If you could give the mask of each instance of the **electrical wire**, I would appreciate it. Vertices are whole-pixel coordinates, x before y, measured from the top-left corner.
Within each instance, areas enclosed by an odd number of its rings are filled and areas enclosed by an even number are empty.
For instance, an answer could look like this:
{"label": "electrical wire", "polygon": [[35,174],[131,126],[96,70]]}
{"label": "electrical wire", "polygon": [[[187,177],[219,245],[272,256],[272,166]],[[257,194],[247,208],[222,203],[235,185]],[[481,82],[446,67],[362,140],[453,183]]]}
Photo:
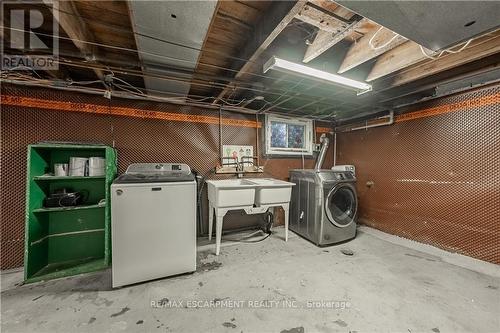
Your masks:
{"label": "electrical wire", "polygon": [[452,50],[452,48],[446,49],[445,52],[453,54],[459,53],[463,51],[472,41],[474,39],[469,39],[460,49],[456,50]]}
{"label": "electrical wire", "polygon": [[[452,50],[452,48],[446,49],[439,52],[436,56],[432,54],[427,53],[422,45],[419,45],[421,51],[424,56],[430,59],[435,60],[439,59],[442,55],[446,53],[455,54],[462,52],[465,48],[469,46],[469,45],[473,40],[475,38],[472,38],[465,42],[464,41],[464,45],[457,50]],[[456,46],[454,47],[456,47],[460,45],[460,44]]]}
{"label": "electrical wire", "polygon": [[143,92],[129,83],[124,80],[121,79],[113,75],[113,81],[116,80],[125,84],[130,87],[134,90],[141,94],[143,94]]}
{"label": "electrical wire", "polygon": [[[172,81],[188,82],[192,85],[195,85],[209,87],[217,86],[224,87],[224,85],[215,83],[209,84],[201,83],[192,81],[184,80],[180,78],[164,77],[157,74],[151,74],[147,73],[145,74],[141,72],[128,70],[129,71],[122,70],[118,68],[112,67],[114,71],[127,75],[144,77],[150,77],[163,80]],[[319,97],[317,96],[311,96],[300,93],[296,93],[293,95],[288,95],[286,91],[290,91],[290,87],[284,92],[276,89],[268,90],[244,87],[240,87],[240,89],[259,92],[264,92],[271,95],[277,95],[302,99],[311,100],[310,98]],[[94,69],[99,67],[78,64],[71,61],[55,60],[57,62],[68,66],[84,68],[89,69]],[[286,108],[280,108],[283,109],[288,109]],[[101,68],[104,70],[106,68]]]}
{"label": "electrical wire", "polygon": [[[222,88],[226,87],[226,85],[214,82],[206,81],[210,83],[201,83],[193,80],[185,79],[177,77],[168,77],[162,76],[158,74],[134,70],[127,70],[116,67],[110,67],[115,71],[126,75],[144,77],[142,78],[151,77],[157,79],[171,81],[176,81],[189,83],[192,85],[207,87],[214,87],[214,86]],[[77,63],[73,61],[64,59],[54,60],[54,61],[60,64],[72,67],[76,67],[88,69],[94,69],[109,70],[109,66],[106,68],[84,64]],[[266,90],[248,87],[239,86],[239,89],[262,93],[263,91],[267,94],[276,95],[282,95],[283,90],[271,89]],[[294,98],[301,98],[308,97],[310,96],[299,93],[293,95]],[[286,94],[283,96],[291,96]]]}
{"label": "electrical wire", "polygon": [[[215,97],[204,97],[199,100],[183,97],[163,97],[143,94],[139,94],[121,85],[114,85],[116,87],[132,96],[138,97],[147,100],[162,102],[190,105],[198,107],[204,107],[215,108],[211,103],[206,103],[199,101],[202,100],[212,99]],[[15,84],[21,80],[20,82],[30,83],[32,85],[59,89],[70,88],[68,87],[53,85],[49,85],[50,81],[41,79],[36,79],[31,77],[15,75],[9,75],[16,78],[18,81],[11,79],[6,79],[4,74],[2,80],[3,81]],[[73,91],[77,91],[87,93],[92,93],[102,95],[107,90],[87,87],[80,87],[73,85]],[[232,109],[236,107],[229,106],[224,108],[225,109],[231,111],[256,114],[255,110],[243,108]],[[117,96],[123,98],[128,98],[131,96]],[[274,112],[276,113],[285,115],[287,113]],[[277,108],[287,111],[289,109],[281,108]]]}
{"label": "electrical wire", "polygon": [[[91,45],[104,47],[120,51],[124,51],[134,53],[141,54],[161,59],[165,59],[197,65],[201,65],[205,66],[224,70],[236,73],[239,73],[240,71],[232,68],[221,66],[211,64],[207,63],[183,59],[173,57],[140,50],[117,46],[101,43],[85,41],[80,39],[58,36],[53,34],[49,34],[37,32],[36,34],[42,36],[54,38],[71,41],[75,41]],[[245,72],[246,75],[269,79],[271,78],[270,76],[253,73],[249,72]],[[32,32],[32,31],[3,26],[2,27],[3,29],[7,29],[15,31],[26,32]],[[291,80],[282,80],[288,82],[295,83],[295,81]],[[239,60],[246,61],[248,60],[241,59]]]}
{"label": "electrical wire", "polygon": [[67,81],[64,81],[68,83],[68,85],[76,84],[81,85],[89,85],[98,83],[102,83],[102,81],[101,80],[83,81],[76,81],[71,80]]}
{"label": "electrical wire", "polygon": [[249,238],[258,233],[262,231],[260,230],[251,234],[240,239],[236,239],[226,238],[225,236],[224,240],[229,241],[231,241],[243,243],[256,243],[261,242],[265,240],[270,237],[272,233],[266,233],[264,237],[260,239],[256,240],[247,240],[245,239]]}
{"label": "electrical wire", "polygon": [[[201,52],[211,53],[218,54],[231,59],[248,62],[256,63],[256,61],[235,56],[229,55],[225,52],[214,50],[209,50],[195,47],[171,41],[165,39],[150,35],[128,30],[121,28],[116,25],[112,24],[92,18],[62,10],[59,8],[57,8],[58,11],[70,15],[77,17],[85,21],[89,22],[93,24],[98,24],[112,29],[113,30],[129,34],[131,33],[142,37],[151,39],[172,45],[181,47]],[[308,34],[304,39],[308,39],[312,36],[317,33],[317,29],[313,29],[310,31],[303,26],[308,25],[307,23],[299,20],[300,21],[293,22],[287,25],[285,29],[292,27],[296,27],[302,30]],[[114,13],[121,15],[121,13],[115,12]],[[137,25],[135,27],[141,27]],[[143,28],[148,28],[146,27],[142,27]]]}
{"label": "electrical wire", "polygon": [[[140,96],[147,98],[152,97],[147,95],[146,95],[135,87],[131,85],[127,82],[115,76],[115,78],[126,84],[136,91]],[[284,96],[290,96],[286,94],[296,87],[303,80],[301,80],[292,87],[281,93],[279,97],[275,101],[280,100]],[[203,101],[209,99],[213,99],[213,97],[200,96],[199,95],[200,99],[191,99],[187,98],[187,100],[197,102]],[[235,106],[241,105],[245,100],[245,99],[239,101],[235,103],[229,102],[227,98],[224,100],[228,105]],[[70,81],[70,84],[81,82],[83,84],[88,84],[100,82],[101,81],[96,80],[92,81]],[[84,66],[71,63],[67,63],[62,60],[62,63],[72,66],[88,68],[95,68],[92,66]],[[261,112],[263,108],[272,103],[266,100],[265,103],[257,112]],[[166,93],[165,91],[156,90],[152,89],[144,89],[151,92]],[[120,89],[125,90],[130,93],[135,93],[119,85]],[[301,94],[295,94],[289,97],[301,98]],[[279,107],[279,109],[284,110],[290,110],[289,108]],[[134,73],[126,72],[122,72],[129,75],[134,75]],[[182,98],[186,99],[185,94],[179,94]],[[267,93],[272,94],[278,94],[271,91],[266,91]],[[107,69],[113,73],[113,71],[108,67]],[[145,77],[145,75],[140,74],[138,75]],[[166,101],[174,101],[170,99]],[[262,89],[257,91],[263,91]],[[164,79],[169,79],[167,78],[161,78]],[[172,94],[177,94],[175,93],[169,93]]]}
{"label": "electrical wire", "polygon": [[40,79],[41,77],[33,68],[26,66],[17,66],[12,68],[7,68],[7,72],[8,71],[23,70],[30,71],[37,75]]}
{"label": "electrical wire", "polygon": [[[222,101],[226,104],[232,106],[238,106],[245,102],[246,100],[247,99],[242,99],[242,100],[236,103],[231,103],[226,100],[227,99],[220,98],[218,99]],[[231,97],[230,95],[229,98]]]}
{"label": "electrical wire", "polygon": [[[62,10],[59,8],[57,8],[58,11],[81,19],[90,23],[99,25],[104,26],[112,30],[128,34],[133,34],[142,37],[151,39],[172,45],[197,51],[202,52],[206,52],[213,53],[226,56],[227,57],[236,60],[255,63],[253,60],[229,55],[225,52],[214,50],[205,50],[176,42],[171,41],[158,37],[129,30],[121,28],[117,25],[112,24],[99,20],[94,19],[96,18],[91,18],[77,14]],[[147,29],[149,28],[143,26],[136,25],[134,26]]]}
{"label": "electrical wire", "polygon": [[[83,43],[100,46],[137,53],[140,53],[163,58],[173,59],[178,61],[182,61],[191,63],[195,63],[195,62],[187,60],[165,56],[152,53],[120,47],[99,43],[89,42],[81,40],[68,38],[64,37],[41,33],[37,33],[43,36],[55,37],[60,39],[64,39],[74,41],[79,41]],[[239,71],[225,67],[208,64],[208,65],[230,71],[239,72]],[[249,75],[258,77],[269,78],[269,76],[259,75],[261,74],[248,73]],[[254,89],[246,87],[238,87],[238,89],[255,90],[261,92],[265,92],[262,90]],[[7,27],[3,27],[8,29],[17,31],[30,32],[23,29],[19,29]],[[73,63],[62,62],[58,62],[69,66],[75,66]],[[190,84],[199,85],[203,85],[203,84],[191,81],[190,80]],[[291,82],[295,83],[297,81],[288,80],[284,79],[283,81]],[[217,83],[211,83],[213,84],[204,86],[208,86],[213,87]],[[293,96],[298,99],[302,94],[297,94],[299,95]],[[88,68],[90,67],[81,66],[80,67]],[[228,85],[222,85],[222,87],[226,87]],[[176,79],[168,78],[171,80],[175,80]],[[267,90],[266,93],[270,93]],[[130,74],[131,73],[125,73]]]}
{"label": "electrical wire", "polygon": [[[209,83],[211,84],[204,84],[190,80],[183,80],[178,78],[174,79],[169,77],[169,80],[175,80],[183,82],[188,82],[193,85],[196,85],[209,87],[218,86],[223,89],[228,85],[221,84],[214,82]],[[82,40],[74,40],[90,44],[118,49],[131,51],[132,52],[143,53],[155,56],[153,53],[119,47],[114,46],[100,43],[87,42]],[[253,88],[239,86],[233,89],[233,93],[238,89],[251,90],[261,92],[271,93],[270,91],[266,91]],[[72,40],[71,38],[67,38],[58,36],[39,33],[37,34],[48,36],[56,37],[56,38]],[[269,78],[268,76],[260,75],[261,74],[248,73],[249,75],[267,78]],[[214,66],[226,70],[237,72],[239,71],[220,66]],[[186,60],[182,59],[165,56],[162,56],[169,58],[180,61],[191,62]],[[26,30],[4,27],[13,30],[17,30],[27,32]],[[302,94],[298,93],[300,94],[292,96],[295,98],[301,98]],[[285,79],[281,81],[291,82],[295,83],[297,81],[287,80]],[[62,64],[68,65],[72,65],[67,63],[62,62]],[[280,95],[280,98],[286,94],[287,93]],[[228,80],[232,83],[232,78]],[[190,61],[194,64],[195,62]],[[161,55],[156,55],[157,57]],[[243,60],[245,59],[237,58]]]}
{"label": "electrical wire", "polygon": [[388,41],[382,45],[376,46],[373,45],[373,41],[375,38],[384,27],[385,26],[380,26],[380,27],[370,39],[368,43],[371,49],[373,50],[377,50],[382,49],[386,47],[391,43],[398,37],[401,36],[398,34],[393,32],[394,34],[394,36]]}

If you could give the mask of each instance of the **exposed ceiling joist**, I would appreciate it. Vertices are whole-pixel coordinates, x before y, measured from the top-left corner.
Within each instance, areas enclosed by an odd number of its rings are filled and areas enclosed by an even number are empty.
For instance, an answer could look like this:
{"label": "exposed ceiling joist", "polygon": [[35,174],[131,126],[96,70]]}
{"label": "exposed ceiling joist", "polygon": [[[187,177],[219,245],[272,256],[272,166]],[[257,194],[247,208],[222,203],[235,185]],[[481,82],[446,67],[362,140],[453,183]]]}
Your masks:
{"label": "exposed ceiling joist", "polygon": [[[425,52],[430,55],[435,55],[439,54],[423,47],[424,52],[422,52],[421,47],[413,42],[409,41],[387,52],[379,57],[365,81],[369,82],[395,72],[429,59],[424,53]],[[445,59],[454,59],[458,62],[453,66],[457,66],[496,53],[494,44],[492,44],[492,40],[496,40],[500,33],[499,29],[494,32],[474,40],[463,50],[459,53],[450,54],[446,53],[440,58],[436,60],[432,60],[428,62],[441,71]],[[409,82],[409,77],[402,80],[394,81],[390,84],[395,85],[404,84],[396,82]],[[422,71],[421,77],[427,76],[433,74]]]}
{"label": "exposed ceiling joist", "polygon": [[[243,59],[248,59],[235,75],[234,78],[239,79],[250,70],[259,56],[266,50],[279,34],[292,20],[304,6],[307,2],[303,0],[297,1],[281,1],[275,2],[262,18],[256,26],[254,38],[250,40],[240,54],[238,58]],[[215,104],[230,91],[235,88],[234,82],[230,82],[219,94],[212,104]]]}
{"label": "exposed ceiling joist", "polygon": [[[412,41],[408,41],[381,55],[377,60],[371,71],[368,75],[366,81],[369,82],[407,67],[428,59],[423,53],[419,45]],[[430,55],[434,54],[434,52],[423,47],[424,52]]]}
{"label": "exposed ceiling joist", "polygon": [[469,46],[459,53],[453,53],[444,55],[436,60],[432,60],[404,70],[394,76],[391,80],[391,87],[395,87],[432,75],[481,59],[495,54],[500,53],[500,31],[497,31],[496,33],[480,38],[472,42]]}
{"label": "exposed ceiling joist", "polygon": [[394,48],[404,43],[407,39],[399,35],[397,36],[390,30],[378,26],[351,45],[337,73],[343,73]]}
{"label": "exposed ceiling joist", "polygon": [[[96,46],[88,43],[96,42],[92,33],[88,28],[86,22],[81,18],[73,1],[63,1],[57,0],[55,4],[57,9],[53,13],[54,19],[58,20],[60,26],[72,40],[74,44],[80,51],[88,61],[94,61],[98,52]],[[98,78],[102,80],[104,76],[103,72],[98,69],[93,69]],[[47,4],[51,5],[54,3],[50,0],[42,0]],[[54,11],[54,7],[50,6],[51,10]]]}
{"label": "exposed ceiling joist", "polygon": [[356,21],[346,25],[337,32],[335,33],[323,30],[318,31],[317,35],[311,45],[309,45],[305,53],[303,60],[306,63],[314,59],[350,35],[351,35],[358,26],[361,25],[363,20],[359,21]]}
{"label": "exposed ceiling joist", "polygon": [[338,15],[334,15],[335,12],[331,13],[320,10],[315,6],[309,4],[304,6],[302,10],[296,15],[296,18],[304,22],[314,26],[321,30],[333,33],[336,33],[342,25],[346,25],[349,21]]}

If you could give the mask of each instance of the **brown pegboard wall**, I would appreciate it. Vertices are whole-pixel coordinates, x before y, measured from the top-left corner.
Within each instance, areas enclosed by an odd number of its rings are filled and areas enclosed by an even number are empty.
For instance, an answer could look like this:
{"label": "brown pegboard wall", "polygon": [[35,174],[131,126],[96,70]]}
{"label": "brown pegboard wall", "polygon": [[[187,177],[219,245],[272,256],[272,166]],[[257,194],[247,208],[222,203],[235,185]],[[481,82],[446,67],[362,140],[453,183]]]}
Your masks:
{"label": "brown pegboard wall", "polygon": [[[218,163],[218,125],[184,121],[172,121],[122,116],[30,108],[8,105],[1,105],[1,139],[2,143],[1,158],[1,269],[23,266],[26,159],[27,145],[44,140],[59,141],[78,141],[103,143],[112,146],[114,141],[118,154],[118,169],[121,174],[131,162],[156,162],[161,161],[186,163],[201,174],[205,174]],[[218,117],[218,110],[210,110],[143,101],[125,100],[114,99],[110,102],[104,97],[63,91],[35,88],[24,88],[6,85],[2,87],[2,95],[30,97],[50,101],[68,101],[82,104],[86,103],[110,107],[126,107],[152,111],[168,112]],[[256,139],[255,128],[224,125],[223,130],[223,144],[236,144],[255,145]],[[302,167],[301,158],[280,159],[260,160],[265,166],[266,174],[261,176],[272,176],[283,179],[288,178],[288,169]],[[238,228],[255,223],[255,218],[244,218],[236,214],[225,219],[224,228]],[[239,114],[223,112],[224,118],[246,121],[255,121],[255,117]],[[333,160],[333,149],[326,158],[325,165],[331,165]],[[312,167],[315,160],[305,159],[306,167]],[[204,220],[206,225],[207,217],[207,205],[205,200],[204,209]],[[260,152],[264,152],[261,145]]]}
{"label": "brown pegboard wall", "polygon": [[[360,218],[365,224],[387,232],[494,263],[500,264],[500,103],[491,103],[483,106],[469,106],[451,112],[399,122],[394,125],[338,134],[337,158],[338,164],[354,164],[357,171]],[[412,107],[410,111],[432,108],[500,94],[498,85],[431,101]],[[369,181],[375,182],[371,188],[365,184]]]}

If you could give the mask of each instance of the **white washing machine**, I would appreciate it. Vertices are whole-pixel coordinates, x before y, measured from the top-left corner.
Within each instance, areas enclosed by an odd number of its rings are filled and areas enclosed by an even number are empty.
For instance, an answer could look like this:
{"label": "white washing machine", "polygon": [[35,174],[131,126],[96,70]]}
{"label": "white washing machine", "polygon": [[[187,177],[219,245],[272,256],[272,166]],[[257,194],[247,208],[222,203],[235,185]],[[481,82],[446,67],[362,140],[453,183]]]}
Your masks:
{"label": "white washing machine", "polygon": [[167,163],[136,163],[129,166],[125,174],[118,177],[111,186],[112,286],[117,287],[189,272],[196,271],[196,180],[189,166],[185,164]]}

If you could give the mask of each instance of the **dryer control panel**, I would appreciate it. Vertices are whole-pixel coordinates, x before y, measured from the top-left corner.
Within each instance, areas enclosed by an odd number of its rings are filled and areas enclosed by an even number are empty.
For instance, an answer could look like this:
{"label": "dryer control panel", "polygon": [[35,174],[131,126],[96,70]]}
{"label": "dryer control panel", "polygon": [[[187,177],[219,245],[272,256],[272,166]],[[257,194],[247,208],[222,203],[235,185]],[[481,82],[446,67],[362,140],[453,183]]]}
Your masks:
{"label": "dryer control panel", "polygon": [[335,182],[344,181],[354,181],[355,179],[354,175],[350,172],[347,171],[345,172],[329,171],[331,172],[321,172],[320,177],[321,175],[322,180],[327,182],[330,181],[337,181]]}

